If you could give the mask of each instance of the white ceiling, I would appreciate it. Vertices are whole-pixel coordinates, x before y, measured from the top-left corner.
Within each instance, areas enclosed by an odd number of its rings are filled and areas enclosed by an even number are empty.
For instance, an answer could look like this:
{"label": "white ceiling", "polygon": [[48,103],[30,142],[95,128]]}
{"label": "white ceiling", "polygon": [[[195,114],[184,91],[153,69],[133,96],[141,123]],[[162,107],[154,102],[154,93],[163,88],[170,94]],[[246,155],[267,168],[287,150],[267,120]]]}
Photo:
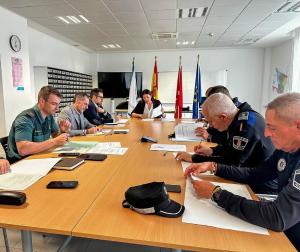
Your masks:
{"label": "white ceiling", "polygon": [[[294,19],[299,17],[300,13],[273,13],[288,0],[0,0],[0,5],[16,13],[29,19],[29,24],[42,29],[53,36],[57,36],[68,43],[95,51],[153,50],[163,49],[190,48],[244,46],[240,41],[249,40],[260,40]],[[194,8],[196,7],[208,7],[208,13],[205,17],[184,19],[177,19],[178,8]],[[84,24],[65,24],[56,18],[57,16],[78,15],[82,14],[91,22]],[[151,36],[152,32],[178,32],[178,40],[152,40]],[[105,49],[101,44],[119,44],[122,48],[110,49]],[[186,40],[190,42],[195,41],[195,45],[176,45],[177,41],[182,42]],[[295,3],[299,0],[289,0]],[[208,36],[211,32],[214,36]]]}

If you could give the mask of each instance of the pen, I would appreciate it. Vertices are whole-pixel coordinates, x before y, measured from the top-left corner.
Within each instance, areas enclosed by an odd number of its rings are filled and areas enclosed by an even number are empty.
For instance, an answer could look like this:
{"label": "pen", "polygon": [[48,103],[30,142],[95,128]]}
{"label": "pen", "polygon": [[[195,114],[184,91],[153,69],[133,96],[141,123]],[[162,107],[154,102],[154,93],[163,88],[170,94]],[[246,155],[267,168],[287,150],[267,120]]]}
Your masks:
{"label": "pen", "polygon": [[166,155],[168,152],[169,151],[165,151],[163,154],[163,156],[167,156]]}

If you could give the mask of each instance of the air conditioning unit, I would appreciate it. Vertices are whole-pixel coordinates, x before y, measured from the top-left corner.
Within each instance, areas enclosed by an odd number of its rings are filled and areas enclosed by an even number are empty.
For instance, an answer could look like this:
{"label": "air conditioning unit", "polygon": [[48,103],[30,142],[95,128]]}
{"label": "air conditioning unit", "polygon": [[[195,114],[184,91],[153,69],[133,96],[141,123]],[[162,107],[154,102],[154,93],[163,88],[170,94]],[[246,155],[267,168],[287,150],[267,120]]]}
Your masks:
{"label": "air conditioning unit", "polygon": [[157,33],[152,33],[152,39],[154,40],[158,40],[173,39],[177,39],[178,35],[176,32],[159,32]]}

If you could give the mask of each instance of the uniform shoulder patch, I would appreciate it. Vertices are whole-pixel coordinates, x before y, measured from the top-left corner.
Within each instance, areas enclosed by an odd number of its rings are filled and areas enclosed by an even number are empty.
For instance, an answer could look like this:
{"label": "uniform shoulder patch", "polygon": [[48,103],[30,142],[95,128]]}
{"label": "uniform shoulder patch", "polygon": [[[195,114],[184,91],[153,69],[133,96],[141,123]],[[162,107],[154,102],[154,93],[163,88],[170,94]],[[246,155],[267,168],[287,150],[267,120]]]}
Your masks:
{"label": "uniform shoulder patch", "polygon": [[239,120],[248,120],[249,114],[249,112],[243,112],[239,114],[238,119]]}
{"label": "uniform shoulder patch", "polygon": [[294,187],[298,190],[300,190],[300,169],[297,169],[294,174],[293,183],[293,187]]}
{"label": "uniform shoulder patch", "polygon": [[246,146],[249,141],[248,139],[240,136],[233,136],[233,148],[237,149],[238,150],[244,150]]}
{"label": "uniform shoulder patch", "polygon": [[286,160],[283,158],[282,158],[278,160],[277,166],[277,170],[280,172],[281,172],[285,169],[286,165]]}

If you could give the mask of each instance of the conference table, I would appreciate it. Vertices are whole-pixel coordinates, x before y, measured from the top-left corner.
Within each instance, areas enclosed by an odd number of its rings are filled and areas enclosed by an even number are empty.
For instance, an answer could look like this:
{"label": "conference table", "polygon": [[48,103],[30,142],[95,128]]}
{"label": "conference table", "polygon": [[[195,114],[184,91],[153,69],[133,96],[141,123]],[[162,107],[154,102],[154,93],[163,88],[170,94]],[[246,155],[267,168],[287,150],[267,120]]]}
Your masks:
{"label": "conference table", "polygon": [[[132,119],[124,126],[130,130],[128,134],[118,134],[97,136],[75,137],[71,140],[84,141],[121,142],[122,147],[128,147],[128,151],[122,156],[109,155],[107,159],[101,162],[87,161],[82,165],[71,171],[54,170],[26,190],[27,202],[22,206],[0,206],[0,227],[11,228],[21,230],[23,251],[32,251],[31,231],[35,231],[52,234],[62,234],[71,237],[79,237],[153,246],[162,248],[181,249],[195,251],[296,251],[283,232],[269,231],[269,235],[263,235],[193,224],[183,223],[181,218],[165,218],[154,215],[143,215],[122,207],[125,192],[129,187],[154,181],[163,181],[169,184],[180,184],[182,189],[182,193],[169,193],[171,199],[184,204],[185,181],[180,162],[176,160],[171,152],[166,154],[160,151],[150,151],[151,143],[140,143],[141,136],[146,135],[157,139],[159,143],[172,144],[167,136],[174,132],[174,127],[177,122],[164,122],[157,120],[146,122],[136,119]],[[46,189],[46,185],[53,180],[79,180],[78,188],[71,190],[54,190]],[[55,153],[47,152],[29,158],[58,157]],[[212,181],[224,182],[225,180],[212,176],[203,178]],[[192,151],[194,143],[184,142],[187,147],[188,151]]]}

